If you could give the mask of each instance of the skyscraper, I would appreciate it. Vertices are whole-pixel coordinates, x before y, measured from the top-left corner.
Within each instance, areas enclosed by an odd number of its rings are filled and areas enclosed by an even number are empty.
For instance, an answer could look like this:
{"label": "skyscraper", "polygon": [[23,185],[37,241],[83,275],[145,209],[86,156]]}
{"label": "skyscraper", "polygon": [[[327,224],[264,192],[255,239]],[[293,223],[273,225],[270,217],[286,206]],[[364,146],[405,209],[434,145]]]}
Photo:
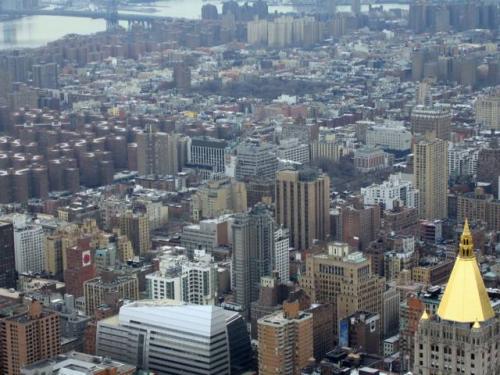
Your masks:
{"label": "skyscraper", "polygon": [[33,85],[40,88],[47,89],[56,89],[58,86],[58,68],[56,63],[46,63],[40,64],[33,65],[32,69],[33,77]]}
{"label": "skyscraper", "polygon": [[[278,270],[285,273],[288,268],[289,257],[283,255],[284,248],[289,248],[286,244],[286,232],[277,226],[265,205],[258,204],[248,213],[235,215],[232,226],[233,240],[233,276],[236,301],[245,310],[248,317],[251,302],[258,299],[261,277],[266,276],[271,276],[273,270]],[[280,276],[284,280],[288,280],[288,275]]]}
{"label": "skyscraper", "polygon": [[411,117],[412,132],[415,134],[428,135],[444,140],[450,140],[451,132],[451,121],[452,117],[451,112],[445,109],[436,108],[432,107],[428,108],[422,106],[418,106],[412,110]]}
{"label": "skyscraper", "polygon": [[0,222],[0,288],[16,288],[15,258],[15,252],[13,230],[13,224],[10,223]]}
{"label": "skyscraper", "polygon": [[340,320],[358,311],[366,311],[382,315],[382,306],[384,287],[384,279],[372,273],[370,261],[360,252],[349,252],[348,244],[338,243],[329,243],[327,254],[311,255],[306,258],[306,271],[299,281],[301,286],[311,298],[312,302],[333,304],[334,333],[336,337]]}
{"label": "skyscraper", "polygon": [[432,140],[424,139],[417,140],[414,146],[414,176],[416,187],[420,192],[420,203],[419,214],[421,218],[430,219],[442,219],[448,217],[447,206],[448,182],[448,142],[437,138]]}
{"label": "skyscraper", "polygon": [[42,360],[54,357],[60,353],[61,349],[61,340],[59,316],[57,312],[44,310],[40,302],[34,301],[28,306],[28,311],[0,320],[0,335],[2,342],[0,355],[1,373],[16,375],[20,374],[20,369],[24,366]]}
{"label": "skyscraper", "polygon": [[20,273],[27,272],[39,273],[44,270],[44,261],[45,257],[44,246],[44,235],[43,228],[37,224],[29,222],[30,220],[26,215],[16,215],[14,218],[14,238],[16,271]]}
{"label": "skyscraper", "polygon": [[154,130],[152,125],[148,125],[145,130],[136,134],[137,152],[137,166],[139,175],[174,175],[180,170],[177,145],[178,140],[178,136],[162,132],[158,132]]}
{"label": "skyscraper", "polygon": [[329,215],[330,203],[329,197],[330,189],[330,180],[328,176],[312,168],[306,168],[298,170],[285,170],[278,172],[276,186],[276,219],[278,223],[283,225],[290,230],[290,245],[297,250],[304,250],[310,247],[315,239],[322,240],[326,239],[330,232],[330,219]]}
{"label": "skyscraper", "polygon": [[493,309],[483,282],[475,255],[471,232],[466,220],[460,241],[459,250],[453,269],[435,315],[425,310],[422,314],[415,337],[415,349],[414,372],[419,374],[428,375],[436,373],[459,373],[480,375],[495,374],[500,373],[500,351],[498,345],[500,341],[500,320]]}
{"label": "skyscraper", "polygon": [[275,179],[276,172],[278,167],[278,160],[276,154],[275,146],[271,145],[272,144],[252,140],[248,140],[238,145],[237,152],[235,176],[238,180],[242,180],[255,178],[260,180],[269,179]]}
{"label": "skyscraper", "polygon": [[307,313],[299,310],[299,301],[284,303],[283,310],[264,317],[258,320],[259,364],[259,374],[263,375],[282,374],[298,375],[301,374],[301,369],[306,366],[313,355],[313,317],[311,313]]}

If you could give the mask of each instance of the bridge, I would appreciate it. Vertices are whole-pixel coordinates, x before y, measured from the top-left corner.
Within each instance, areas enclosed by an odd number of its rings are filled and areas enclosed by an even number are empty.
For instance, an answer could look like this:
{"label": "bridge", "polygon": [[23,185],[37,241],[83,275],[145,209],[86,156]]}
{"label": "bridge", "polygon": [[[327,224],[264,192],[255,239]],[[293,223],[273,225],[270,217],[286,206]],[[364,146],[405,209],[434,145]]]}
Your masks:
{"label": "bridge", "polygon": [[118,24],[119,21],[128,21],[129,25],[133,23],[139,23],[149,25],[154,21],[165,20],[172,20],[171,17],[125,13],[118,12],[116,5],[112,0],[112,6],[108,6],[107,10],[93,11],[84,11],[60,9],[27,9],[23,10],[11,9],[0,9],[0,15],[15,16],[52,16],[75,17],[97,19],[102,19],[106,20],[108,30],[114,29]]}

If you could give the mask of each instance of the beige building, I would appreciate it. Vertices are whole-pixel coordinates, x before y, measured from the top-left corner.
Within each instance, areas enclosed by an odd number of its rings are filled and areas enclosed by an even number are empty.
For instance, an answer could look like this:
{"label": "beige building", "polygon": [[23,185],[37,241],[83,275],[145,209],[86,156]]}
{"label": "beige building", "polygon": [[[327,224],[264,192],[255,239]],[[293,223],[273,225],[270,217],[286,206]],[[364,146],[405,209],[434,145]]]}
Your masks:
{"label": "beige building", "polygon": [[151,125],[147,129],[136,134],[137,152],[137,166],[139,175],[174,175],[180,170],[178,149],[177,145],[179,141],[179,136],[155,131]]}
{"label": "beige building", "polygon": [[477,188],[474,192],[461,195],[457,199],[457,217],[466,217],[472,220],[477,220],[481,221],[487,225],[488,229],[493,230],[500,230],[500,200],[496,200],[492,194],[486,194],[482,188]]}
{"label": "beige building", "polygon": [[44,310],[40,302],[34,300],[24,312],[18,313],[10,317],[0,320],[0,340],[2,341],[0,347],[0,374],[19,375],[22,367],[38,361],[48,359],[57,356],[61,351],[61,345],[60,322],[58,313],[53,311]]}
{"label": "beige building", "polygon": [[146,213],[134,213],[130,210],[119,216],[120,232],[127,236],[131,242],[135,255],[142,255],[148,252],[151,248],[149,218]]}
{"label": "beige building", "polygon": [[313,315],[299,310],[299,301],[288,303],[284,303],[283,310],[264,317],[258,320],[258,338],[259,348],[258,353],[259,375],[269,375],[282,374],[297,375],[301,374],[301,369],[307,365],[313,356]]}
{"label": "beige building", "polygon": [[417,140],[413,147],[414,161],[414,172],[415,186],[420,192],[420,202],[419,213],[420,217],[429,220],[448,218],[447,196],[448,192],[448,142],[440,139],[435,138],[433,139],[421,139]]}
{"label": "beige building", "polygon": [[112,272],[103,272],[102,276],[89,280],[84,283],[84,291],[85,309],[86,315],[91,316],[95,315],[95,311],[100,305],[105,304],[116,306],[120,300],[139,300],[139,284],[136,276],[128,275],[117,275]]}
{"label": "beige building", "polygon": [[331,303],[334,308],[334,332],[336,336],[340,320],[358,311],[368,311],[382,315],[383,305],[382,307],[385,279],[371,273],[371,262],[360,252],[350,252],[347,244],[335,242],[328,244],[328,254],[311,255],[306,258],[306,270],[298,282],[310,297],[312,302],[323,303]]}
{"label": "beige building", "polygon": [[476,123],[481,125],[483,128],[500,130],[500,91],[495,94],[491,95],[487,95],[478,97],[476,101],[475,106],[476,116],[475,114]]}
{"label": "beige building", "polygon": [[215,218],[225,213],[244,212],[247,210],[247,191],[244,183],[229,179],[224,179],[220,180],[212,180],[207,182],[207,184],[199,188],[192,198],[192,217],[195,222],[209,218]]}
{"label": "beige building", "polygon": [[444,374],[493,375],[500,373],[500,350],[498,344],[500,340],[500,319],[493,309],[483,282],[474,251],[474,246],[467,221],[461,238],[459,252],[436,314],[430,313],[424,310],[415,335],[414,373],[423,375]]}
{"label": "beige building", "polygon": [[330,180],[328,176],[310,168],[305,168],[300,170],[284,170],[277,173],[276,188],[276,195],[275,216],[278,223],[283,225],[290,230],[290,245],[298,250],[304,250],[310,247],[315,239],[326,240],[330,233],[330,217],[329,213],[330,205]]}
{"label": "beige building", "polygon": [[452,116],[449,110],[431,107],[418,106],[412,110],[411,117],[412,133],[435,137],[444,140],[450,140],[451,132],[451,122]]}

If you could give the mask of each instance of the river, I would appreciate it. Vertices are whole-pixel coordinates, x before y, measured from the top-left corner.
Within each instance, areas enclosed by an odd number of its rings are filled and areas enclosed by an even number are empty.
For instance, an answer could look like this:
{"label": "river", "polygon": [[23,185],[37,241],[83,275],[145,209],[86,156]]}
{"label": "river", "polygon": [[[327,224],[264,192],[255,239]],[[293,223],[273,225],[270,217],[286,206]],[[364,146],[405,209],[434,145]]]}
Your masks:
{"label": "river", "polygon": [[[104,20],[99,20],[80,18],[64,17],[42,16],[33,16],[0,22],[0,49],[9,49],[32,48],[42,46],[52,41],[59,39],[68,34],[90,34],[106,30],[106,24]],[[174,17],[193,19],[197,19],[201,18],[201,8],[204,3],[202,0],[182,0],[182,6],[178,6],[178,1],[174,0],[166,0],[144,5],[145,10],[149,10],[146,14],[162,15]],[[292,6],[270,6],[270,12],[289,12],[293,11]],[[399,8],[407,9],[407,5],[395,4],[384,4],[384,9]],[[350,6],[339,6],[338,11],[348,11]],[[222,7],[222,2],[221,1],[211,2],[217,5],[220,11]],[[363,10],[367,10],[367,6],[363,5]],[[126,12],[131,12],[129,7]],[[151,12],[153,7],[155,11]]]}

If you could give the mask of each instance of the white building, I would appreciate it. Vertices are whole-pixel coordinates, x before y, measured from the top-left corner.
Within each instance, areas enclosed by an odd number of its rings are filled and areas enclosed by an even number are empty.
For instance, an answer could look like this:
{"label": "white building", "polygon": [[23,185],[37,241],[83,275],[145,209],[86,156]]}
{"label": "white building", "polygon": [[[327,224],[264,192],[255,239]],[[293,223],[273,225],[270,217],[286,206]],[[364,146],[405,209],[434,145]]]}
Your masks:
{"label": "white building", "polygon": [[379,185],[374,184],[368,187],[361,189],[361,195],[363,196],[364,202],[367,205],[384,204],[385,209],[392,210],[397,204],[411,208],[418,208],[419,204],[419,191],[415,189],[411,180],[411,175],[407,175],[400,173],[390,175],[388,180]]}
{"label": "white building", "polygon": [[479,148],[472,148],[454,144],[450,142],[448,152],[448,168],[450,176],[475,176],[477,172],[478,157],[479,153]]}
{"label": "white building", "polygon": [[289,240],[289,231],[286,227],[281,227],[274,231],[274,250],[272,256],[273,270],[278,272],[280,279],[286,282],[290,279],[289,263],[289,251],[290,247]]}
{"label": "white building", "polygon": [[38,273],[44,271],[45,257],[45,238],[42,226],[31,222],[31,219],[24,215],[16,215],[13,220],[14,228],[15,265],[17,273]]}
{"label": "white building", "polygon": [[176,255],[172,251],[168,251],[161,256],[160,261],[159,271],[146,276],[150,299],[161,299],[179,303],[184,302],[199,305],[211,305],[215,304],[217,296],[217,273],[218,265],[212,262],[212,258],[203,251],[195,250],[195,259],[192,263],[185,255]]}
{"label": "white building", "polygon": [[228,311],[216,306],[208,306],[173,304],[167,301],[149,301],[134,302],[123,306],[118,315],[98,322],[96,341],[97,355],[124,362],[150,372],[168,375],[186,374],[197,375],[229,375],[233,368],[248,368],[251,360],[251,348],[244,321],[238,313]]}
{"label": "white building", "polygon": [[490,129],[500,130],[500,91],[495,94],[482,96],[477,99],[475,103],[476,119],[476,123],[481,125],[483,128]]}
{"label": "white building", "polygon": [[412,133],[406,129],[402,123],[396,122],[388,122],[388,123],[377,125],[373,125],[368,128],[366,132],[366,144],[369,146],[379,146],[385,150],[406,151],[411,150]]}
{"label": "white building", "polygon": [[295,138],[291,138],[287,139],[282,139],[278,148],[277,154],[279,159],[285,160],[289,160],[295,162],[303,164],[308,164],[310,160],[309,145],[305,143],[300,143],[299,139]]}

